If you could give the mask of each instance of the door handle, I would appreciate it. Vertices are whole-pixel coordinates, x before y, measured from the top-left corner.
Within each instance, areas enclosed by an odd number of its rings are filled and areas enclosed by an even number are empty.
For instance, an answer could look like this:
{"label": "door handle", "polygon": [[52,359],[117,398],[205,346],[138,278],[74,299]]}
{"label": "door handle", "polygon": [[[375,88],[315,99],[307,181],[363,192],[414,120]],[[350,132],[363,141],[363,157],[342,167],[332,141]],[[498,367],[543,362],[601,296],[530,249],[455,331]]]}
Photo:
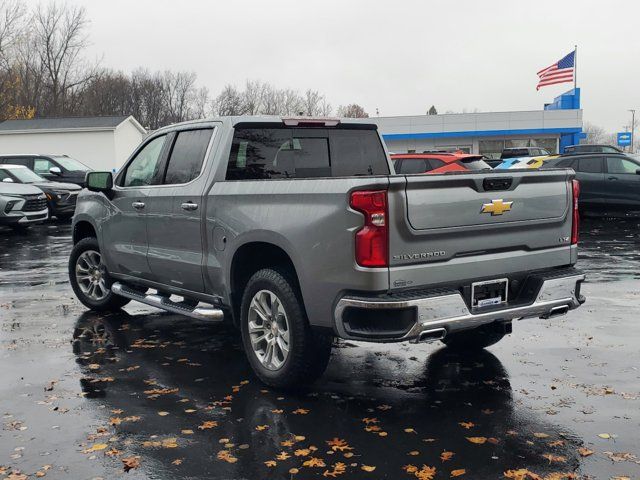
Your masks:
{"label": "door handle", "polygon": [[181,208],[188,211],[193,211],[197,209],[199,205],[192,202],[186,202],[181,204]]}
{"label": "door handle", "polygon": [[618,180],[618,178],[616,177],[611,177],[613,176],[609,177],[608,176],[608,180]]}
{"label": "door handle", "polygon": [[137,201],[136,201],[132,203],[132,207],[138,210],[142,209],[145,207],[145,203]]}

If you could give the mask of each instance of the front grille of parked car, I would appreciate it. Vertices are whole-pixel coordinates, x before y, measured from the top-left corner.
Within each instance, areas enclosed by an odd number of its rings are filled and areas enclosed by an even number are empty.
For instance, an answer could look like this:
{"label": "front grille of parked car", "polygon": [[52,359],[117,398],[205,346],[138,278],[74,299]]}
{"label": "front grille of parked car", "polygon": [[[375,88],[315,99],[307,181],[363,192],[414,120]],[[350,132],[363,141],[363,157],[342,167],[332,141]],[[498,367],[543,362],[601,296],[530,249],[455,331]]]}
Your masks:
{"label": "front grille of parked car", "polygon": [[42,195],[42,196],[38,195],[33,195],[29,196],[24,196],[26,201],[21,210],[24,212],[30,212],[41,211],[47,208],[46,196]]}

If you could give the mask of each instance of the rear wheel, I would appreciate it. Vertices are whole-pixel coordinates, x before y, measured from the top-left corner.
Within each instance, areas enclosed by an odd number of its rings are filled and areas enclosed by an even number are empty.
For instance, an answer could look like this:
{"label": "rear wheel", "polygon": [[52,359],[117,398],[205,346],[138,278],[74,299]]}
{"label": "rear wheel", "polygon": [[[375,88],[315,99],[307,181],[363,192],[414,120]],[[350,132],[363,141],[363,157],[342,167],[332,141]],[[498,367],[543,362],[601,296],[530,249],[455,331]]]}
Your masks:
{"label": "rear wheel", "polygon": [[71,285],[77,297],[84,305],[93,310],[100,311],[108,311],[117,310],[131,301],[115,294],[110,290],[113,282],[108,273],[105,266],[102,262],[102,258],[97,238],[89,237],[81,240],[74,246],[69,261],[69,276]]}
{"label": "rear wheel", "polygon": [[255,373],[264,383],[276,387],[292,387],[312,382],[323,374],[330,357],[332,336],[316,332],[310,327],[295,283],[287,272],[270,269],[264,269],[255,273],[250,279],[244,291],[241,308],[241,330],[244,347],[249,361]]}
{"label": "rear wheel", "polygon": [[492,345],[498,342],[505,336],[505,332],[495,331],[495,325],[483,326],[468,330],[447,334],[441,341],[451,349],[460,350],[479,350]]}

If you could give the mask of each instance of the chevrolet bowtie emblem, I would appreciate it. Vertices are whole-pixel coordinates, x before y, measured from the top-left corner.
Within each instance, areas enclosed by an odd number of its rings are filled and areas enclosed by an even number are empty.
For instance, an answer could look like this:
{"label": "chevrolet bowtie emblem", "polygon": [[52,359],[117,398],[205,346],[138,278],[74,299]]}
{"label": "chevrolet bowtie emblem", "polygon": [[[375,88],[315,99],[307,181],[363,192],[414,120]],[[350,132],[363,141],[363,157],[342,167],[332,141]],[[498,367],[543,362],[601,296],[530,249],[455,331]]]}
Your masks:
{"label": "chevrolet bowtie emblem", "polygon": [[503,213],[511,210],[513,202],[512,201],[504,202],[503,199],[495,199],[490,203],[486,203],[482,205],[481,213],[489,213],[493,216],[502,215]]}

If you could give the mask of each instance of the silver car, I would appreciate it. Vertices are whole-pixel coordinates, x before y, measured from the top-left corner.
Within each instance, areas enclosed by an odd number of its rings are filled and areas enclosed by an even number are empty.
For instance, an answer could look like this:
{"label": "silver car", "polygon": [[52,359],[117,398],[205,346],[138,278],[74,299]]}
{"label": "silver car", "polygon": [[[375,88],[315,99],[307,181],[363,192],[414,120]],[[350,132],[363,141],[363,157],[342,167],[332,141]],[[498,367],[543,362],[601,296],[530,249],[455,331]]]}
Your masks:
{"label": "silver car", "polygon": [[0,178],[0,225],[9,226],[13,228],[23,228],[35,223],[40,223],[46,220],[49,216],[46,196],[42,190],[32,185],[14,183],[11,181],[7,182]]}

